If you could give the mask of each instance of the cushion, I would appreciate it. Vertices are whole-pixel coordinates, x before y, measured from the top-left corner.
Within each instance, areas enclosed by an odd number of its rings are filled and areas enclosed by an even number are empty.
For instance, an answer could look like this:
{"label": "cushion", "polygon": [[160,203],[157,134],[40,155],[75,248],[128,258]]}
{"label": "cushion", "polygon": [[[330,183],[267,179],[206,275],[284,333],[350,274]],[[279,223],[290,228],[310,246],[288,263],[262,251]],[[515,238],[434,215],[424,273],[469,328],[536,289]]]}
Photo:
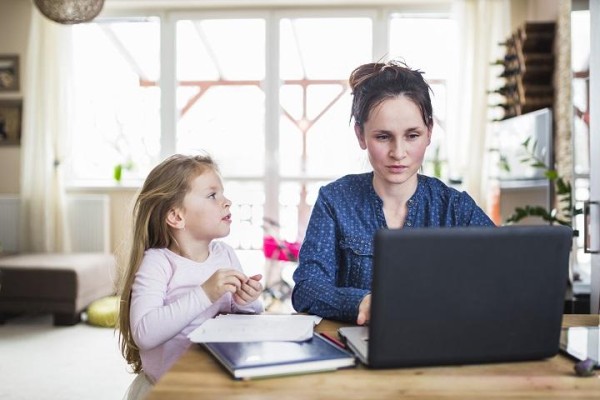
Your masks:
{"label": "cushion", "polygon": [[90,325],[102,327],[115,327],[117,321],[119,309],[119,296],[108,296],[92,302],[87,309],[87,321]]}

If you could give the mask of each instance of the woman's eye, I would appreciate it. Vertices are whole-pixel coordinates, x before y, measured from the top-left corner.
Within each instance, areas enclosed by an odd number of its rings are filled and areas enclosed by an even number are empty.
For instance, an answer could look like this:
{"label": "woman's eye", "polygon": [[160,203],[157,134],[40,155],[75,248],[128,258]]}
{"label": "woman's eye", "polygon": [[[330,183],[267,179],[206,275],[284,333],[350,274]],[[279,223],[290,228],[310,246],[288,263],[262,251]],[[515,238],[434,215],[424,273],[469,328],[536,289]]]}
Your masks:
{"label": "woman's eye", "polygon": [[215,199],[216,199],[216,193],[213,193],[209,195],[208,198]]}
{"label": "woman's eye", "polygon": [[381,141],[383,140],[387,140],[389,137],[389,135],[378,135],[377,134],[376,139]]}

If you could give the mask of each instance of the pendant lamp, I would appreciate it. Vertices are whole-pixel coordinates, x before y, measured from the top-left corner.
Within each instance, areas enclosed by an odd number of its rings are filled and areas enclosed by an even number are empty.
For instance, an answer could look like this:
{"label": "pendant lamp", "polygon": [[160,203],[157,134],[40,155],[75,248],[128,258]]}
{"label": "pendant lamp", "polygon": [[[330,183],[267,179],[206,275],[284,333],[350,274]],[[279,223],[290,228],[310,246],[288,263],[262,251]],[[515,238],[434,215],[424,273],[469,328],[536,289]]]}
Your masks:
{"label": "pendant lamp", "polygon": [[75,24],[90,21],[98,15],[102,9],[105,0],[34,0],[35,4],[42,14],[51,20],[63,24]]}

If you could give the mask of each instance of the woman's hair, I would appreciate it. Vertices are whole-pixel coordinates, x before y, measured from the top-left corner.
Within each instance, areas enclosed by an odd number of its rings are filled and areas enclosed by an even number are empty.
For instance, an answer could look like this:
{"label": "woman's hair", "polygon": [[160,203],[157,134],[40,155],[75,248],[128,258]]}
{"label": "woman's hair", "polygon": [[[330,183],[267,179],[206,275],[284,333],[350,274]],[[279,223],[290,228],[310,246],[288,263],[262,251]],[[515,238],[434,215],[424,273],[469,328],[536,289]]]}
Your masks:
{"label": "woman's hair", "polygon": [[431,89],[419,70],[413,70],[401,61],[392,60],[385,63],[370,63],[359,66],[350,75],[349,82],[353,97],[351,116],[362,130],[363,124],[368,120],[370,112],[384,100],[400,96],[405,96],[414,102],[420,109],[424,123],[431,130],[433,126],[433,111],[429,93]]}
{"label": "woman's hair", "polygon": [[152,248],[168,248],[176,241],[166,222],[168,212],[173,208],[181,207],[185,196],[191,188],[192,180],[207,170],[219,171],[216,165],[209,156],[189,156],[177,154],[166,159],[154,168],[147,177],[135,202],[133,213],[133,223],[132,234],[128,257],[120,285],[120,304],[118,324],[120,346],[122,354],[135,373],[139,373],[142,368],[139,350],[133,338],[130,325],[130,307],[132,287],[135,277],[143,258],[145,250]]}

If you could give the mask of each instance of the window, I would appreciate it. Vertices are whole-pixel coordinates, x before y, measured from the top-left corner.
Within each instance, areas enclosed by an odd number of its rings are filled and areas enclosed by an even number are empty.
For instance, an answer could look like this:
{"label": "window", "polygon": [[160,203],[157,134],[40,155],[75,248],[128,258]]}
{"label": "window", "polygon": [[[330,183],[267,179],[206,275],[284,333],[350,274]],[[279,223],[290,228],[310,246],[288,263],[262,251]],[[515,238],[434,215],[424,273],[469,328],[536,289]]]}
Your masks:
{"label": "window", "polygon": [[447,14],[416,13],[373,7],[354,10],[296,10],[278,9],[231,12],[161,12],[159,17],[139,17],[133,9],[130,17],[120,17],[74,26],[74,74],[77,78],[75,98],[78,110],[70,169],[70,181],[111,183],[115,165],[124,166],[123,184],[139,184],[153,165],[173,151],[187,153],[206,151],[218,161],[224,178],[227,194],[234,202],[232,234],[226,239],[237,248],[261,248],[264,216],[280,221],[282,238],[292,241],[301,239],[320,186],[345,174],[370,170],[366,156],[356,143],[350,120],[351,95],[347,80],[352,69],[362,63],[402,56],[410,66],[422,69],[433,90],[435,126],[433,143],[424,166],[426,174],[434,174],[434,166],[444,159],[444,149],[452,138],[445,128],[446,104],[453,96],[447,89],[450,76],[446,67],[455,61],[454,23]]}
{"label": "window", "polygon": [[137,174],[131,176],[140,177],[153,165],[160,155],[160,89],[156,84],[159,78],[160,22],[158,18],[112,20],[104,23],[79,24],[73,30],[73,65],[72,69],[73,87],[72,149],[68,163],[68,180],[99,183],[112,181],[115,167],[120,164],[126,170],[135,168]]}

